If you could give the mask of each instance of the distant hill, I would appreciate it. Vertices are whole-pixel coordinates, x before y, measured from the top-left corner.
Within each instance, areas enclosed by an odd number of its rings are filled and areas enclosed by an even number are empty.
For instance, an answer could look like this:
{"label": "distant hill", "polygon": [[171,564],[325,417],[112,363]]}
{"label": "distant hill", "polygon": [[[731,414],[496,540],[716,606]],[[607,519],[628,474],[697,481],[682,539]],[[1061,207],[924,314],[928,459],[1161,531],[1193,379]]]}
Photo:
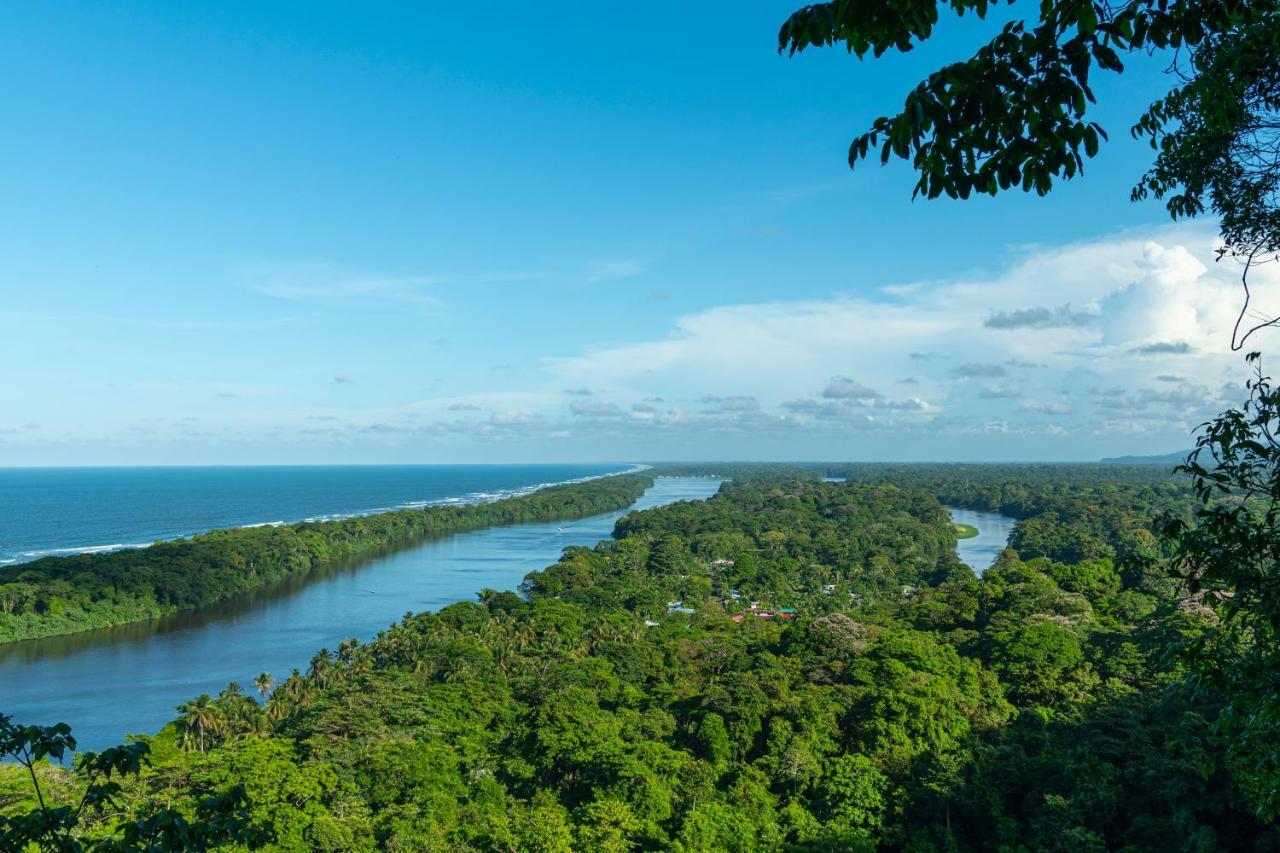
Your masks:
{"label": "distant hill", "polygon": [[1172,466],[1183,463],[1190,451],[1178,451],[1170,453],[1153,455],[1130,455],[1100,459],[1101,464],[1132,465],[1165,465]]}

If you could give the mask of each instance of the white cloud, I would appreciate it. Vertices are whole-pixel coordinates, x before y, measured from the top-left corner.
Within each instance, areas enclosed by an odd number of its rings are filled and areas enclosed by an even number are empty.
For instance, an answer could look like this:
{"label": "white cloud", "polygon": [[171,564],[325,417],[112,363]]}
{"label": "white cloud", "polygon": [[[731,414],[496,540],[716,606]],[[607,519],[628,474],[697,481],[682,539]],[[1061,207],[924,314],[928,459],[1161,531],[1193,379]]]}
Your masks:
{"label": "white cloud", "polygon": [[538,413],[513,409],[494,413],[489,417],[492,424],[505,426],[516,425],[526,425],[544,422],[543,416]]}
{"label": "white cloud", "polygon": [[[1185,433],[1225,398],[1213,389],[1241,372],[1240,358],[1229,352],[1230,327],[1241,298],[1233,270],[1213,263],[1213,240],[1199,229],[1163,229],[1152,238],[1117,237],[1057,248],[1022,250],[999,275],[899,286],[887,297],[869,281],[860,289],[878,296],[720,306],[677,318],[670,333],[659,339],[598,347],[546,363],[560,387],[611,388],[608,399],[628,406],[649,397],[751,399],[751,412],[797,425],[833,423],[959,431],[976,429],[1045,434],[1044,415],[1072,417],[1052,425],[1054,434],[1144,430]],[[1116,409],[1164,408],[1160,422],[1115,418]],[[876,389],[915,380],[911,399],[893,400]],[[1023,401],[997,421],[983,415],[1002,399]],[[631,409],[633,417],[656,421],[657,407]],[[1088,388],[1119,387],[1119,395],[1097,396]],[[1044,307],[1044,295],[1051,293],[1057,307]]]}
{"label": "white cloud", "polygon": [[984,321],[984,325],[989,328],[1007,329],[1069,327],[1088,325],[1096,319],[1096,314],[1076,312],[1072,311],[1071,306],[1067,304],[1053,308],[1039,306],[994,312]]}
{"label": "white cloud", "polygon": [[1019,403],[1018,410],[1055,415],[1063,415],[1070,414],[1073,410],[1071,405],[1060,400],[1042,401],[1027,400]]}
{"label": "white cloud", "polygon": [[613,280],[631,278],[640,275],[643,271],[643,265],[639,261],[632,259],[612,259],[596,261],[588,265],[584,272],[583,277],[586,284],[595,284]]}
{"label": "white cloud", "polygon": [[353,273],[322,264],[275,265],[249,274],[250,286],[256,292],[282,300],[344,306],[374,306],[388,303],[417,305],[423,307],[438,307],[442,301],[430,289],[442,284],[447,280],[440,276],[383,276]]}
{"label": "white cloud", "polygon": [[622,411],[619,406],[613,403],[591,399],[574,400],[569,407],[572,414],[579,417],[596,418],[616,418],[621,417]]}
{"label": "white cloud", "polygon": [[[227,442],[269,435],[295,435],[316,443],[487,448],[491,442],[536,449],[539,442],[572,436],[575,451],[594,456],[708,456],[752,452],[759,456],[955,458],[972,448],[972,457],[1053,458],[1066,446],[1074,456],[1185,448],[1194,425],[1241,398],[1242,360],[1227,348],[1240,299],[1236,269],[1213,262],[1213,242],[1204,232],[1184,229],[1054,248],[1021,249],[996,274],[906,284],[887,293],[876,281],[853,282],[857,295],[719,306],[675,317],[666,333],[626,343],[606,343],[542,362],[542,370],[488,373],[469,384],[474,393],[342,409],[348,394],[334,394],[321,406],[303,409],[282,398],[274,409],[251,407],[226,395],[280,397],[243,386],[172,382],[172,388],[123,388],[122,393],[185,394],[208,402],[208,408],[188,407],[199,422],[152,425],[164,434],[190,434],[198,428]],[[330,289],[294,294],[322,300],[393,299],[437,288],[436,279],[384,280],[354,277],[320,282]],[[1280,291],[1280,270],[1263,271],[1256,291]],[[47,440],[79,439],[73,429]],[[19,434],[5,434],[5,445],[23,440]]]}
{"label": "white cloud", "polygon": [[847,377],[837,376],[830,381],[822,393],[823,398],[832,399],[874,400],[882,396],[879,392]]}

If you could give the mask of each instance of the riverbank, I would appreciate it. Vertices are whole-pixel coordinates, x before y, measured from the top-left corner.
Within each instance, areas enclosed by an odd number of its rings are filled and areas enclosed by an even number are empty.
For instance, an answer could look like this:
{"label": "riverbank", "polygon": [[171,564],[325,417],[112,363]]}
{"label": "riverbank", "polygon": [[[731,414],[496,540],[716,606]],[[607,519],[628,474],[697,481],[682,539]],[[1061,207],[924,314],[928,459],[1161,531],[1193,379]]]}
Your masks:
{"label": "riverbank", "polygon": [[336,649],[344,639],[371,640],[409,612],[436,611],[461,601],[472,601],[482,589],[517,590],[528,574],[557,562],[566,546],[590,548],[609,538],[619,519],[631,512],[679,501],[707,499],[719,489],[718,480],[658,479],[633,505],[581,519],[489,527],[429,539],[410,547],[298,575],[209,607],[121,626],[0,646],[0,680],[4,695],[0,710],[20,722],[63,721],[72,726],[82,749],[102,749],[119,743],[130,733],[156,732],[173,718],[175,706],[205,692],[215,696],[233,680],[247,687],[264,670],[283,681],[294,668],[305,670],[319,649]]}
{"label": "riverbank", "polygon": [[0,644],[68,634],[151,619],[178,612],[197,610],[322,566],[411,546],[425,539],[492,526],[577,519],[631,506],[653,482],[649,475],[627,473],[548,487],[531,493],[480,504],[433,506],[327,521],[222,530],[133,550],[42,559],[0,569]]}

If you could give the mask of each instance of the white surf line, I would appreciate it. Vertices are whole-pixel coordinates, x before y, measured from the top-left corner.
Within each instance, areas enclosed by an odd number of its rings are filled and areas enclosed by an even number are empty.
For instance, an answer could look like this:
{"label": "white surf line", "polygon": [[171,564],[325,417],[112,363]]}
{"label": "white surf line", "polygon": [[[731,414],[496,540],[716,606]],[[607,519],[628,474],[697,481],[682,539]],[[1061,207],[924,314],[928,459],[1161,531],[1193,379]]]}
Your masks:
{"label": "white surf line", "polygon": [[108,553],[126,550],[139,550],[149,548],[154,544],[187,540],[191,537],[228,529],[248,529],[286,526],[292,523],[335,521],[372,516],[388,512],[450,505],[471,506],[524,496],[552,487],[577,484],[606,478],[638,473],[650,469],[650,465],[633,463],[630,469],[492,492],[475,492],[462,496],[453,496],[427,501],[413,501],[391,507],[307,517],[294,522],[272,521],[249,523],[227,528],[213,528],[147,543],[128,543],[31,550],[18,553],[16,557],[0,559],[0,564],[5,566],[34,561],[45,557]]}

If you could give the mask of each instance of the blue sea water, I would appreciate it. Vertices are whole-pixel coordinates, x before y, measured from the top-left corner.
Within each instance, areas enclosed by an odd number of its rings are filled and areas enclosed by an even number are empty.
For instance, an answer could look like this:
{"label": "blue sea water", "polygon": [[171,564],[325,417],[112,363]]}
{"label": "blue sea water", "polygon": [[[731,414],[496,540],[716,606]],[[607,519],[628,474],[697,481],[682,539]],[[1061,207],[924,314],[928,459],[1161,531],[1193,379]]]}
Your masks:
{"label": "blue sea water", "polygon": [[627,464],[538,464],[530,465],[445,465],[95,468],[0,468],[0,567],[46,556],[136,547],[216,529],[249,525],[337,517],[445,502],[487,500],[525,491],[534,487],[629,470]]}

